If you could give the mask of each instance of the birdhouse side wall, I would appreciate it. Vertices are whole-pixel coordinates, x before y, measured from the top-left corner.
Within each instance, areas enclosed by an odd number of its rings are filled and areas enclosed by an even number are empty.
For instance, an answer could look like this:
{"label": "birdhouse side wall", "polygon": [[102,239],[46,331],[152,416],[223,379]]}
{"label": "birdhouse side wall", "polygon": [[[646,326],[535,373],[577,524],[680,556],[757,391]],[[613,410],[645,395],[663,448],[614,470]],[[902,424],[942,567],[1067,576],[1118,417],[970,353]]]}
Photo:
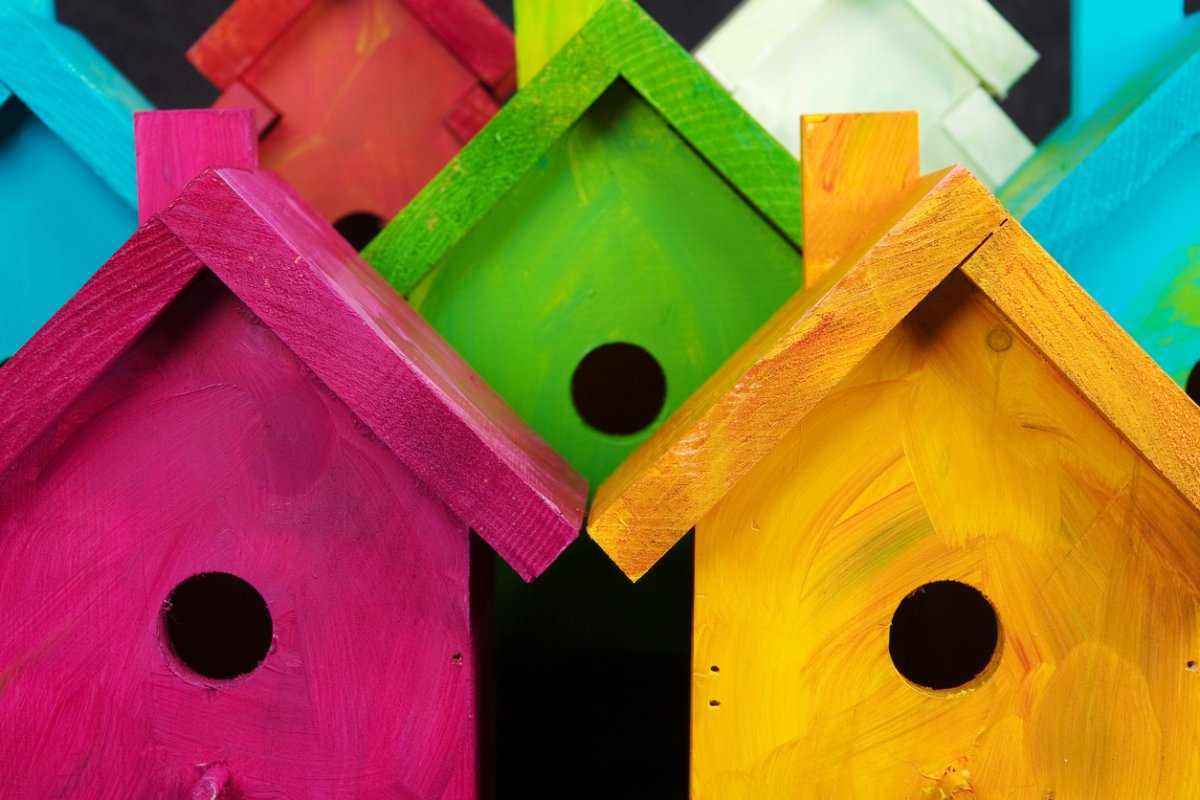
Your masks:
{"label": "birdhouse side wall", "polygon": [[0,281],[0,361],[11,356],[107,259],[137,227],[136,211],[112,191],[104,180],[14,97],[0,107],[0,236],[5,243],[3,277]]}
{"label": "birdhouse side wall", "polygon": [[[183,797],[200,777],[200,765],[221,762],[245,796],[285,793],[290,797],[367,796],[475,798],[476,794],[478,639],[473,626],[469,532],[233,294],[204,269],[154,324],[16,463],[0,485],[0,600],[9,611],[0,622],[0,664],[6,665],[0,704],[6,735],[0,739],[0,763],[21,766],[8,777],[14,796],[50,799],[84,784],[112,796]],[[225,572],[252,585],[270,613],[271,639],[262,662],[236,677],[215,676],[184,656],[182,633],[167,626],[181,608],[174,592],[187,578]]]}
{"label": "birdhouse side wall", "polygon": [[332,223],[352,213],[370,213],[387,222],[449,162],[461,147],[499,108],[485,84],[398,0],[356,0],[336,3],[313,3],[241,77],[241,81],[280,115],[261,142],[261,166],[281,174]]}
{"label": "birdhouse side wall", "polygon": [[[1147,791],[1160,796],[1184,793],[1200,779],[1198,711],[1200,707],[1200,608],[1195,567],[1186,560],[1198,515],[967,280],[955,272],[697,526],[693,670],[692,798],[892,798],[975,792],[973,796],[1120,797]],[[978,590],[994,610],[1000,629],[994,655],[954,687],[927,688],[904,677],[892,660],[893,614],[906,596],[936,581],[957,581]],[[980,623],[940,631],[921,657],[935,666],[957,658]]]}

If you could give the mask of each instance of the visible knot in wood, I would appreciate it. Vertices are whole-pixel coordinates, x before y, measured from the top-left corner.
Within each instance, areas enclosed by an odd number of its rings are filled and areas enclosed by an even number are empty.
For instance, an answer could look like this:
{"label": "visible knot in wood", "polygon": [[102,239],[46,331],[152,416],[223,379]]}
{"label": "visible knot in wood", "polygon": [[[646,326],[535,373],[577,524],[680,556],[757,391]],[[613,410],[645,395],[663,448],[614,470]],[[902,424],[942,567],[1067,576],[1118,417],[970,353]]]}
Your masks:
{"label": "visible knot in wood", "polygon": [[938,800],[975,800],[975,795],[970,780],[970,774],[966,767],[966,758],[947,767],[938,785]]}
{"label": "visible knot in wood", "polygon": [[988,346],[995,352],[1003,352],[1008,350],[1012,345],[1012,335],[1006,330],[1002,328],[996,328],[989,332],[987,339]]}

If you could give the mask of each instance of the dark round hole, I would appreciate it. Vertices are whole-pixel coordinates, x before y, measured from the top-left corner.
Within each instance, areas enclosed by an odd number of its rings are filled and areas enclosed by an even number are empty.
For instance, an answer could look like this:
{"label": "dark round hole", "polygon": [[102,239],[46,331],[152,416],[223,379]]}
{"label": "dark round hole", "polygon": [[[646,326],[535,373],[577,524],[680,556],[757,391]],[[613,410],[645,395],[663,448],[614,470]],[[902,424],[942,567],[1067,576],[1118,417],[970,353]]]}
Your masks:
{"label": "dark round hole", "polygon": [[610,343],[596,348],[586,355],[574,372],[571,384],[572,399],[579,415],[588,425],[601,432],[614,435],[628,435],[642,431],[657,419],[663,408],[666,398],[666,376],[656,359],[644,348],[628,343]]}
{"label": "dark round hole", "polygon": [[912,683],[932,689],[950,689],[965,685],[982,673],[990,663],[997,648],[999,632],[997,616],[989,601],[976,588],[954,581],[937,581],[922,586],[902,600],[895,611],[890,628],[889,649],[892,661],[899,672]]}
{"label": "dark round hole", "polygon": [[243,579],[227,573],[213,572],[195,575],[180,583],[169,595],[163,606],[164,628],[173,652],[189,669],[205,677],[216,679],[230,679],[253,671],[266,657],[272,641],[272,620],[266,602],[258,591]]}
{"label": "dark round hole", "polygon": [[1186,393],[1195,403],[1200,404],[1200,361],[1193,368],[1189,375],[1186,385]]}
{"label": "dark round hole", "polygon": [[342,217],[333,224],[335,228],[341,236],[347,240],[355,249],[361,251],[380,233],[384,226],[383,220],[377,215],[367,212],[353,212]]}

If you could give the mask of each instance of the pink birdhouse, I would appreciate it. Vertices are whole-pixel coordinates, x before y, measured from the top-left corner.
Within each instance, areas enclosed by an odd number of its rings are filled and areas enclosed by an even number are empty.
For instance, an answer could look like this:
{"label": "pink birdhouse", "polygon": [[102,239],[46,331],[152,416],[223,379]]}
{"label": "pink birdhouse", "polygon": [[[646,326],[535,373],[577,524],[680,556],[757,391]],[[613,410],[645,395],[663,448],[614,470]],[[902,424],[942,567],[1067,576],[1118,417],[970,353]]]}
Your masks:
{"label": "pink birdhouse", "polygon": [[[156,214],[3,369],[0,391],[0,756],[5,772],[0,796],[18,798],[475,798],[486,793],[489,581],[492,549],[529,580],[544,570],[578,534],[586,495],[585,483],[523,423],[325,222],[277,178],[255,169],[224,168],[206,170]],[[204,118],[145,117],[137,132],[143,167],[156,138],[203,129]],[[160,153],[153,184],[177,180],[192,158]]]}

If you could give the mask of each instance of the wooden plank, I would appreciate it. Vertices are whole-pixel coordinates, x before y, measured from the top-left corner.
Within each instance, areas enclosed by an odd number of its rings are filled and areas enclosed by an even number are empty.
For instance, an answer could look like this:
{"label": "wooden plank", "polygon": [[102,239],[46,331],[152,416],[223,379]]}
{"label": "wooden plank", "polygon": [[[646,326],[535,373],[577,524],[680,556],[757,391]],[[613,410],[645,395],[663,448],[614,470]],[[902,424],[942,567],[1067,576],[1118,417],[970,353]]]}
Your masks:
{"label": "wooden plank", "polygon": [[[161,215],[165,222],[204,262],[455,513],[481,535],[527,581],[544,570],[576,536],[582,522],[587,483],[514,414],[416,313],[293,193],[269,173],[221,170],[207,173]],[[255,267],[247,271],[243,242],[255,242]]]}
{"label": "wooden plank", "polygon": [[1038,54],[1025,40],[987,0],[907,0],[945,39],[978,76],[983,86],[996,96],[1003,98],[1007,92],[1037,61]]}
{"label": "wooden plank", "polygon": [[569,3],[558,0],[516,0],[513,5],[517,44],[518,85],[524,87],[531,81],[571,38],[575,36],[606,0],[573,0]]}
{"label": "wooden plank", "polygon": [[877,220],[901,200],[919,177],[920,153],[918,119],[914,111],[866,114],[806,115],[801,120],[801,178],[805,251],[805,287],[812,288],[877,225]]}
{"label": "wooden plank", "polygon": [[105,181],[112,190],[132,207],[136,206],[136,173],[134,160],[132,115],[135,111],[151,109],[151,104],[80,34],[51,20],[41,19],[17,10],[0,10],[0,82],[11,91]]}
{"label": "wooden plank", "polygon": [[220,109],[251,109],[254,113],[254,119],[257,136],[262,137],[278,122],[280,115],[278,111],[263,99],[252,89],[242,82],[236,80],[228,85],[213,104],[213,108]]}
{"label": "wooden plank", "polygon": [[313,0],[236,0],[187,52],[187,59],[218,88],[225,89],[236,79],[312,4]]}
{"label": "wooden plank", "polygon": [[769,43],[784,40],[792,40],[799,35],[811,15],[832,0],[744,0],[714,28],[695,50],[696,59],[704,66],[725,86],[734,91],[757,69],[774,48]]}
{"label": "wooden plank", "polygon": [[515,88],[515,46],[513,34],[481,0],[402,0],[407,8],[433,32],[459,60],[474,72],[476,76],[490,88],[495,98],[502,101],[508,97]]}
{"label": "wooden plank", "polygon": [[1070,50],[1071,60],[1071,116],[1080,119],[1090,116],[1108,103],[1126,83],[1158,58],[1164,46],[1184,19],[1184,3],[1179,0],[1151,0],[1138,4],[1136,11],[1121,0],[1071,0]]}
{"label": "wooden plank", "polygon": [[248,109],[140,112],[134,116],[136,153],[138,163],[139,221],[143,223],[169,205],[192,179],[209,167],[234,167],[256,170],[258,163],[258,145],[253,111]]}
{"label": "wooden plank", "polygon": [[979,87],[946,113],[938,126],[955,144],[963,156],[961,162],[987,186],[992,187],[1000,185],[1034,154],[1036,149],[992,97]]}
{"label": "wooden plank", "polygon": [[1194,506],[1200,505],[1200,455],[1193,443],[1200,441],[1200,416],[1195,405],[1180,389],[1018,224],[1008,223],[963,266],[963,273],[981,288],[1005,315],[1042,351],[1117,430]]}
{"label": "wooden plank", "polygon": [[794,297],[598,489],[587,530],[632,580],[641,576],[787,434],[927,293],[966,258],[1006,218],[998,203],[964,170],[959,168],[921,179],[891,216],[880,219],[876,235],[867,237],[824,282]]}

